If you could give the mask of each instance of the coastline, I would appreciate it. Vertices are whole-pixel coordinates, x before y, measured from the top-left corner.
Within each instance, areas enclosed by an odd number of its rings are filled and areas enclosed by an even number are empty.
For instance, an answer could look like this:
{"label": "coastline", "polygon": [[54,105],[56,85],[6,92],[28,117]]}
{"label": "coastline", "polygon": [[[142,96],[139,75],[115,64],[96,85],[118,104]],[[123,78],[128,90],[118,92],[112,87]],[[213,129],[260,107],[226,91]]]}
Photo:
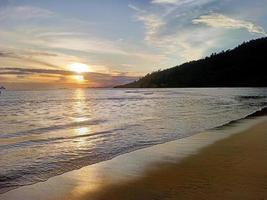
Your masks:
{"label": "coastline", "polygon": [[96,194],[88,194],[80,199],[91,199],[103,200],[107,197],[112,200],[129,199],[213,199],[267,199],[267,132],[267,120],[254,126],[246,130],[233,135],[231,137],[224,139],[204,148],[198,153],[183,159],[180,163],[166,164],[167,163],[158,164],[157,169],[148,171],[142,178],[125,183],[112,185],[103,191]]}
{"label": "coastline", "polygon": [[[54,177],[46,181],[31,185],[21,187],[0,195],[1,199],[6,200],[18,199],[22,200],[39,199],[92,199],[104,199],[105,195],[115,199],[136,199],[136,195],[140,195],[140,199],[148,199],[157,198],[164,199],[164,195],[174,195],[175,191],[180,191],[175,189],[169,192],[164,189],[177,185],[171,177],[181,177],[182,174],[177,175],[177,167],[181,168],[182,164],[189,160],[198,160],[204,157],[209,157],[206,152],[212,152],[217,149],[218,154],[223,154],[222,148],[217,147],[228,141],[239,140],[245,141],[248,145],[253,140],[246,138],[261,127],[267,127],[267,117],[258,117],[251,119],[244,119],[236,124],[205,132],[189,137],[139,150],[119,156],[111,160],[95,164]],[[200,182],[197,183],[191,182],[192,188],[187,185],[187,187],[192,193],[192,189],[197,190],[198,187],[208,185],[209,181]],[[199,175],[197,166],[191,169],[192,174]],[[166,187],[160,189],[160,182],[165,181]],[[183,177],[191,177],[189,172],[185,170]],[[213,156],[214,162],[220,158]],[[184,187],[182,194],[187,195]],[[260,138],[263,143],[267,139]],[[233,158],[231,162],[235,162],[237,158]],[[200,161],[194,161],[199,164],[204,163]],[[149,185],[149,188],[145,188],[144,184]],[[200,193],[194,191],[195,195]],[[208,174],[211,170],[206,170]],[[185,182],[179,184],[182,186]],[[190,199],[191,195],[186,197]],[[204,199],[208,199],[207,195]],[[252,160],[255,157],[251,156]],[[264,186],[265,191],[266,193],[266,187]],[[178,197],[183,199],[183,196]],[[216,166],[215,164],[210,166]]]}
{"label": "coastline", "polygon": [[[252,140],[248,139],[246,135],[252,135],[258,127],[267,126],[267,117],[263,116],[254,118],[253,116],[248,119],[244,119],[236,123],[227,125],[219,128],[194,135],[190,137],[177,140],[139,150],[122,155],[110,160],[92,165],[57,176],[53,177],[46,181],[27,186],[23,186],[0,195],[0,198],[4,200],[11,200],[15,199],[26,200],[37,199],[41,200],[80,199],[105,199],[105,195],[115,199],[134,199],[138,194],[146,199],[158,198],[164,199],[161,195],[166,194],[170,195],[168,191],[164,191],[164,188],[159,187],[163,180],[165,186],[178,185],[174,183],[168,178],[177,177],[178,169],[186,160],[198,160],[202,158],[208,158],[205,152],[209,149],[213,149],[212,152],[217,149],[219,154],[225,153],[223,148],[217,148],[218,144],[233,140],[234,137],[238,141],[243,138],[249,145]],[[187,189],[195,189],[201,186],[205,186],[209,181],[200,182],[191,184],[192,188],[187,185]],[[191,169],[191,172],[198,172],[197,165]],[[266,137],[261,136],[260,141],[267,143]],[[157,188],[154,192],[152,185],[156,183]],[[127,194],[127,196],[115,196],[119,194]],[[194,163],[200,164],[203,162],[199,161]],[[208,173],[211,169],[205,169]],[[182,181],[181,186],[186,183]],[[186,200],[192,198],[187,196]],[[159,195],[156,191],[161,191]],[[236,162],[236,159],[230,162]],[[170,175],[165,177],[166,173]],[[150,186],[147,189],[145,185]],[[241,152],[236,153],[243,155]],[[206,195],[205,199],[209,199]],[[253,159],[255,157],[249,156]]]}

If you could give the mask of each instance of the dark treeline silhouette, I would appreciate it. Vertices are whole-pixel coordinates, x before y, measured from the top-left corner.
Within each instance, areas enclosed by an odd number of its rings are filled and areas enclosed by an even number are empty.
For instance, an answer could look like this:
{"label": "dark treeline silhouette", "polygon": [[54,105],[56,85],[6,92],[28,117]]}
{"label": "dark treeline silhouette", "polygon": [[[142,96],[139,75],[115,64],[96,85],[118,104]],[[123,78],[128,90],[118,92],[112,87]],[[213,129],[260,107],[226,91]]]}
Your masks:
{"label": "dark treeline silhouette", "polygon": [[161,71],[157,71],[147,75],[134,82],[124,85],[118,86],[116,87],[134,88],[175,87],[267,87],[267,38],[262,38],[246,42],[231,50],[224,51],[220,53],[212,55],[203,59],[197,61],[193,61]]}

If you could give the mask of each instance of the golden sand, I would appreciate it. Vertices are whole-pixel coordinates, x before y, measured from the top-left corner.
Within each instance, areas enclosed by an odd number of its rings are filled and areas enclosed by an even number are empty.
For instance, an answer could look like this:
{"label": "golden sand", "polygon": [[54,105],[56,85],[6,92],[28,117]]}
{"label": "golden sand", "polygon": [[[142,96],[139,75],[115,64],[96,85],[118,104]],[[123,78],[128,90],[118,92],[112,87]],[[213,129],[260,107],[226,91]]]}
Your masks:
{"label": "golden sand", "polygon": [[205,148],[195,155],[189,157],[176,164],[159,164],[156,169],[147,172],[143,177],[133,181],[129,181],[121,184],[115,184],[103,187],[97,192],[83,196],[81,199],[114,200],[152,200],[197,199],[210,199],[214,200],[223,199],[232,199],[236,200],[253,199],[257,199],[262,200],[267,199],[267,123],[264,122],[247,130],[217,142]]}

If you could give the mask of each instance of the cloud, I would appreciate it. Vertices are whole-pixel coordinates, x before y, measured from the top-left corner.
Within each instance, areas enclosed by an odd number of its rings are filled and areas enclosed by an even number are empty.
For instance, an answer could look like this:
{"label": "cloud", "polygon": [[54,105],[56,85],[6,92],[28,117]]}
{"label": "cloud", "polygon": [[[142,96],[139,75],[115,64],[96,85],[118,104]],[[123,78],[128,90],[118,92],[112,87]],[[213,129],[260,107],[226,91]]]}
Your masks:
{"label": "cloud", "polygon": [[191,2],[197,1],[195,0],[152,0],[151,3],[156,4],[173,4],[177,5],[186,3]]}
{"label": "cloud", "polygon": [[[4,34],[0,32],[1,38],[11,38],[10,41],[15,41],[17,46],[11,51],[9,46],[10,42],[1,48],[9,49],[7,50],[13,54],[7,55],[10,59],[0,60],[0,64],[8,66],[19,66],[23,65],[35,68],[39,67],[43,68],[47,67],[52,68],[67,68],[69,64],[77,62],[80,63],[85,63],[92,67],[93,70],[99,72],[104,72],[118,70],[125,71],[127,70],[134,71],[136,66],[140,66],[139,72],[146,73],[151,70],[145,69],[165,58],[156,51],[152,52],[148,49],[139,46],[139,44],[133,44],[130,42],[123,40],[118,40],[102,39],[98,37],[94,37],[86,33],[76,31],[78,32],[63,31],[34,28],[34,29],[21,30],[15,31],[16,35],[14,36],[8,32]],[[126,63],[134,67],[126,69],[122,64]],[[22,48],[19,46],[27,46],[27,48]],[[32,51],[27,50],[32,48]]]}
{"label": "cloud", "polygon": [[[30,51],[23,50],[18,52],[20,53],[19,54],[27,56],[41,56],[56,57],[59,55],[57,54],[48,52],[36,51]],[[0,50],[0,57],[15,57],[17,53],[10,51],[8,51]]]}
{"label": "cloud", "polygon": [[[12,38],[12,41],[16,41],[16,45],[28,46],[28,48],[37,49],[39,48],[46,49],[49,51],[67,53],[71,55],[76,55],[80,56],[81,54],[86,55],[90,54],[90,57],[101,57],[97,61],[105,60],[109,57],[114,57],[114,58],[119,56],[125,59],[127,58],[129,62],[134,59],[135,60],[139,59],[147,63],[153,60],[159,60],[160,56],[131,42],[130,43],[126,41],[122,40],[112,40],[104,38],[93,36],[87,33],[76,31],[77,32],[61,31],[53,30],[55,31],[48,30],[44,28],[40,29],[36,28],[34,29],[20,30],[16,30],[15,35],[8,32],[4,33],[0,32],[0,36],[10,38]],[[104,55],[106,57],[103,59]]]}
{"label": "cloud", "polygon": [[128,4],[128,7],[135,11],[140,12],[147,12],[145,10],[141,9],[138,7],[132,4]]}
{"label": "cloud", "polygon": [[13,55],[14,54],[6,51],[0,51],[0,57],[12,57]]}
{"label": "cloud", "polygon": [[0,57],[15,59],[17,60],[29,62],[43,66],[54,68],[59,68],[59,66],[55,65],[45,61],[39,60],[32,57],[34,56],[51,57],[55,57],[58,55],[56,54],[51,53],[36,51],[23,51],[19,52],[19,54],[15,52],[9,51],[1,51],[0,49]]}
{"label": "cloud", "polygon": [[[227,29],[243,29],[247,30],[251,33],[256,33],[266,35],[264,29],[254,23],[244,20],[238,20],[222,15],[217,14],[209,15],[205,15],[202,13],[214,13],[226,10],[231,6],[230,1],[206,0],[150,0],[151,5],[147,7],[145,12],[139,12],[144,9],[133,6],[130,7],[137,12],[134,17],[137,22],[142,22],[145,29],[144,40],[147,45],[154,49],[156,49],[167,58],[165,63],[161,61],[161,66],[171,66],[172,64],[176,65],[187,61],[199,59],[210,54],[211,52],[220,51],[227,48],[231,48],[250,36],[246,33],[237,32],[239,38],[232,37],[231,33]],[[208,26],[201,26],[196,24],[204,24]],[[219,27],[216,29],[213,27]]]}
{"label": "cloud", "polygon": [[209,15],[203,15],[198,18],[193,20],[193,24],[204,24],[211,27],[218,28],[237,29],[246,29],[248,32],[253,33],[261,34],[266,36],[267,35],[265,31],[262,27],[255,24],[251,22],[243,20],[235,19],[221,14],[215,13],[213,13]]}
{"label": "cloud", "polygon": [[22,54],[32,56],[39,56],[54,57],[58,57],[59,55],[55,53],[44,52],[38,51],[22,51]]}
{"label": "cloud", "polygon": [[17,7],[9,6],[5,6],[7,7],[2,7],[0,10],[0,20],[27,20],[37,18],[44,18],[48,17],[53,16],[53,12],[52,12],[48,10],[36,7],[30,6],[15,6]]}
{"label": "cloud", "polygon": [[[132,8],[137,12],[134,18],[137,21],[142,22],[146,30],[144,40],[152,48],[159,50],[168,60],[165,65],[167,66],[173,63],[173,65],[187,61],[198,59],[204,56],[208,49],[216,45],[215,38],[213,38],[220,35],[217,32],[205,27],[197,27],[192,25],[191,21],[202,12],[204,8],[198,7],[215,0],[201,0],[197,1],[193,0],[155,0],[150,3],[161,5],[155,8],[155,10],[151,9],[145,12],[141,12],[137,9]],[[171,4],[171,7],[166,7],[165,4]],[[211,33],[214,36],[207,36]]]}
{"label": "cloud", "polygon": [[145,16],[140,15],[136,17],[137,20],[143,22],[146,29],[146,35],[145,40],[150,41],[156,39],[156,36],[161,29],[165,24],[165,21],[164,23],[163,19],[156,15],[150,14],[152,15],[143,15]]}
{"label": "cloud", "polygon": [[[29,77],[34,75],[38,75],[40,77],[58,77],[60,81],[65,81],[67,76],[72,76],[77,75],[75,72],[64,70],[40,69],[27,68],[9,67],[3,67],[1,68],[0,69],[0,76],[2,79],[1,75],[14,75],[18,78],[22,78]],[[111,87],[116,85],[128,83],[133,81],[137,79],[137,77],[131,76],[128,75],[124,73],[114,74],[108,74],[92,72],[87,72],[89,73],[83,73],[84,78],[88,81],[90,82],[89,86],[98,87]],[[17,80],[13,82],[20,81],[18,80]]]}
{"label": "cloud", "polygon": [[[46,9],[30,6],[5,6],[0,9],[0,24],[3,18],[3,26],[0,32],[0,41],[2,48],[7,49],[13,48],[19,50],[15,55],[9,55],[9,59],[2,59],[0,63],[9,66],[19,66],[23,65],[35,68],[38,67],[44,68],[45,67],[54,68],[59,67],[64,68],[73,62],[81,62],[96,66],[102,66],[113,71],[112,67],[125,71],[125,67],[120,64],[125,63],[134,66],[139,66],[142,73],[146,73],[152,65],[165,58],[153,49],[148,48],[143,44],[142,40],[136,41],[128,39],[129,33],[124,37],[119,35],[116,39],[116,33],[107,36],[102,29],[100,34],[96,34],[98,26],[103,25],[81,19],[78,19],[67,16],[62,16],[60,12],[52,12]],[[60,56],[47,58],[48,55],[38,55],[38,51],[55,52]],[[37,52],[25,55],[22,51],[26,49],[32,49]],[[136,12],[146,12],[130,4],[128,6]],[[95,71],[102,71],[96,67]],[[128,70],[135,71],[134,67]],[[119,40],[120,37],[124,39]]]}
{"label": "cloud", "polygon": [[213,1],[217,1],[215,0],[152,0],[151,3],[154,4],[162,5],[166,6],[164,5],[175,6],[186,6],[184,5],[191,6],[200,6],[204,4],[206,4]]}
{"label": "cloud", "polygon": [[3,67],[1,68],[0,69],[0,74],[14,74],[18,75],[23,74],[47,74],[64,75],[74,75],[74,72],[63,70],[59,70],[41,69],[24,68],[10,67]]}

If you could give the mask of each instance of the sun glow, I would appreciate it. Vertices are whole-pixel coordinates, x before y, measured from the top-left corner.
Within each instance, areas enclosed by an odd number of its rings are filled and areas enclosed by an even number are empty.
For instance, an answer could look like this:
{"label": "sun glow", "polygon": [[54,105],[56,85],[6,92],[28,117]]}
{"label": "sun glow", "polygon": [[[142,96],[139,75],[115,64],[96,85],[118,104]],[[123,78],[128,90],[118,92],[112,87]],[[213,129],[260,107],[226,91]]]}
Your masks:
{"label": "sun glow", "polygon": [[70,70],[80,74],[81,73],[89,72],[91,71],[88,65],[81,63],[74,63],[70,65],[69,66]]}
{"label": "sun glow", "polygon": [[75,75],[74,78],[75,80],[81,83],[85,81],[84,76],[82,75]]}

